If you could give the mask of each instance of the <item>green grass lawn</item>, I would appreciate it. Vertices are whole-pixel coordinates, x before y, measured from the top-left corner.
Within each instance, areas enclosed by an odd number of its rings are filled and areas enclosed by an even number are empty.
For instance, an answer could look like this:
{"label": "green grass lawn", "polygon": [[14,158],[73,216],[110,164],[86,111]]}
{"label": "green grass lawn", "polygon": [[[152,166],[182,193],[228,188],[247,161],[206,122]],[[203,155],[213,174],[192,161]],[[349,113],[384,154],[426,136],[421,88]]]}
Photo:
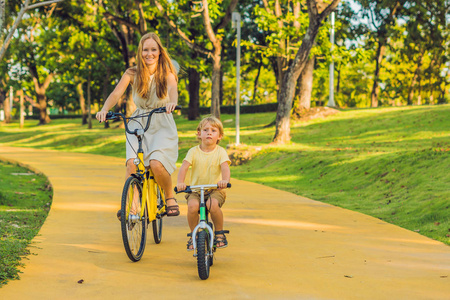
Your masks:
{"label": "green grass lawn", "polygon": [[46,218],[51,206],[53,192],[47,178],[41,174],[37,174],[17,165],[3,162],[0,162],[0,268],[0,287],[8,281],[6,280],[18,278],[18,266],[23,265],[23,257],[31,253],[27,247],[31,240],[35,237]]}
{"label": "green grass lawn", "polygon": [[[274,135],[274,126],[267,127],[275,118],[275,113],[245,114],[240,117],[240,140],[243,144],[263,148],[249,162],[241,166],[232,167],[232,177],[263,184],[373,216],[441,241],[450,245],[450,130],[450,105],[347,110],[324,119],[317,119],[307,122],[293,122],[291,129],[292,143],[285,146],[269,145]],[[125,138],[122,129],[115,123],[107,130],[95,121],[91,130],[81,125],[81,119],[71,120],[54,120],[50,125],[36,126],[37,121],[26,121],[25,129],[19,129],[17,123],[0,126],[0,145],[82,152],[121,157],[125,156]],[[196,145],[195,132],[198,121],[187,121],[183,116],[176,116],[180,139],[179,164],[190,147]],[[221,115],[227,137],[220,144],[224,146],[235,141],[235,130],[234,115]]]}

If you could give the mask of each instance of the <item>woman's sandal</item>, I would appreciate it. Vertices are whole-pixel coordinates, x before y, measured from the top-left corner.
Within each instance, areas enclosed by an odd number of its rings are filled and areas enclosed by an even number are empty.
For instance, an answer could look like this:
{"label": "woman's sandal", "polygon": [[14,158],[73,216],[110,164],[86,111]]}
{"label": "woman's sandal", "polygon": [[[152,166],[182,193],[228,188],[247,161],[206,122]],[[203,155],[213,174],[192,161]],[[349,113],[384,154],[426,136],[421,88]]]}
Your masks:
{"label": "woman's sandal", "polygon": [[[178,205],[166,206],[167,217],[168,216],[176,216],[180,215],[179,206],[176,199],[173,197],[165,199],[167,204],[167,200],[169,200],[173,199],[177,204]],[[168,213],[171,211],[172,211],[172,213]]]}
{"label": "woman's sandal", "polygon": [[[226,248],[228,245],[227,239],[224,233],[229,234],[229,231],[227,230],[222,230],[220,231],[215,231],[214,244],[216,248]],[[222,244],[222,246],[219,246],[219,244]],[[219,236],[216,235],[221,235]]]}
{"label": "woman's sandal", "polygon": [[190,237],[187,243],[187,251],[192,251],[194,250],[193,246],[192,233],[188,233],[187,236]]}

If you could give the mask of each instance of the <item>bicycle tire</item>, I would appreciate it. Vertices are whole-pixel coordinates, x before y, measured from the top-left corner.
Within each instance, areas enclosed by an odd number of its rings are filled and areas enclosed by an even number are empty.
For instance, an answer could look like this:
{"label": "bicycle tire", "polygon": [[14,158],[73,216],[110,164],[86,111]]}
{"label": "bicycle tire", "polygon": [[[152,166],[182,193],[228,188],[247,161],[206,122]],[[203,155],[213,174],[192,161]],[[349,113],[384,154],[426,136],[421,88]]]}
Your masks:
{"label": "bicycle tire", "polygon": [[[130,260],[136,262],[140,260],[144,252],[146,244],[146,235],[148,214],[147,209],[142,207],[142,181],[134,177],[129,177],[125,183],[122,196],[121,207],[121,225],[122,237],[125,250]],[[144,209],[143,219],[136,219],[126,218],[127,210],[131,205],[130,203],[133,199],[132,195],[135,191],[135,187],[139,194],[139,198],[136,210],[138,212]]]}
{"label": "bicycle tire", "polygon": [[[163,218],[164,217],[158,214],[157,213],[156,219],[152,221],[153,234],[155,243],[158,244],[161,242],[162,236]],[[158,188],[157,191],[157,210],[161,209],[164,205],[164,203],[162,197],[161,192]]]}
{"label": "bicycle tire", "polygon": [[210,239],[207,231],[203,230],[199,232],[197,240],[197,260],[198,272],[200,279],[205,280],[209,277],[210,265],[210,260],[208,255],[209,249],[209,239]]}

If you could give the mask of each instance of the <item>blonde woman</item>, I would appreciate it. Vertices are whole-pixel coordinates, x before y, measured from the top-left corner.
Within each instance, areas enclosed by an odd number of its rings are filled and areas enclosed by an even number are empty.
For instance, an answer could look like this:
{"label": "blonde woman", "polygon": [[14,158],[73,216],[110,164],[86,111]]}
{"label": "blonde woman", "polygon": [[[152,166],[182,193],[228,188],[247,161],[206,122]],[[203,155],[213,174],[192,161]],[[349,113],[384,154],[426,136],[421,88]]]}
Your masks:
{"label": "blonde woman", "polygon": [[[166,107],[167,114],[156,114],[152,115],[150,127],[145,133],[143,141],[144,155],[144,164],[151,168],[159,185],[164,189],[166,199],[168,216],[176,216],[180,214],[178,205],[174,196],[172,188],[171,174],[176,170],[176,161],[178,157],[178,138],[177,129],[172,114],[177,104],[178,98],[177,83],[178,79],[173,65],[157,34],[153,33],[147,33],[140,39],[137,57],[137,65],[126,70],[116,87],[106,100],[102,109],[97,113],[96,118],[101,122],[105,122],[107,112],[115,105],[131,83],[133,100],[137,107],[132,116],[138,115],[159,107]],[[136,167],[133,163],[136,153],[138,142],[135,136],[127,134],[126,151],[126,178],[136,171]],[[130,130],[145,127],[147,119],[139,118],[129,122]]]}

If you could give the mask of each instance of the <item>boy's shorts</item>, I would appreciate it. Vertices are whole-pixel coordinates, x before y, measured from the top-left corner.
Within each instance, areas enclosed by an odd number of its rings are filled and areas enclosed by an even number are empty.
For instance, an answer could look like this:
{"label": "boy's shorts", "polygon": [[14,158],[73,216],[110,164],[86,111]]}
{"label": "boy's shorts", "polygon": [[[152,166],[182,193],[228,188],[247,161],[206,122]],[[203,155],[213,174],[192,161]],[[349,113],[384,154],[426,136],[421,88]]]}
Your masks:
{"label": "boy's shorts", "polygon": [[[213,198],[217,200],[219,204],[219,207],[222,207],[225,202],[226,198],[226,192],[223,190],[217,190],[217,189],[212,191],[209,195],[205,193],[205,201],[206,203],[209,198]],[[201,197],[200,192],[191,192],[193,193],[186,194],[185,197],[188,203],[189,203],[190,200],[197,200],[200,204],[200,199]]]}

